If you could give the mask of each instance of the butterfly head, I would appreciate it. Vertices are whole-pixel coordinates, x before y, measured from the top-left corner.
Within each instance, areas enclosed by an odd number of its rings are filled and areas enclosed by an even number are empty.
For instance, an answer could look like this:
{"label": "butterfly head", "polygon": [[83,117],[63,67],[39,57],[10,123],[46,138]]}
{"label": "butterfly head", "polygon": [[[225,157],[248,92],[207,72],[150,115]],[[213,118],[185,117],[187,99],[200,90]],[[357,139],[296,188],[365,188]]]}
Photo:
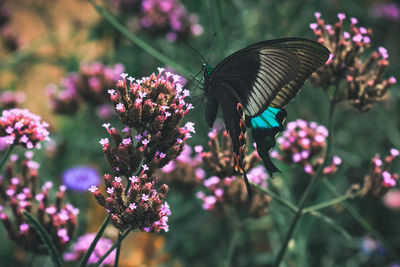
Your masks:
{"label": "butterfly head", "polygon": [[202,66],[204,75],[204,78],[207,82],[208,78],[213,70],[213,67],[209,64],[208,63],[204,62]]}

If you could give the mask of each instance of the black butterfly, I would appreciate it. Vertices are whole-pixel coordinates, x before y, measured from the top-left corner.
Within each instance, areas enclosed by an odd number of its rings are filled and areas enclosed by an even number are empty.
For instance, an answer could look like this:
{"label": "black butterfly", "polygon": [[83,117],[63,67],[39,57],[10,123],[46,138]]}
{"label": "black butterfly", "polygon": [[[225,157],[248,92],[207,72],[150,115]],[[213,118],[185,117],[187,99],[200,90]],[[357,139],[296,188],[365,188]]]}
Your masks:
{"label": "black butterfly", "polygon": [[232,139],[236,171],[243,172],[250,200],[251,198],[251,189],[245,174],[243,149],[245,144],[246,127],[252,127],[252,135],[257,145],[257,150],[270,176],[279,171],[269,158],[269,151],[275,144],[275,137],[277,133],[283,130],[283,122],[287,114],[283,107],[294,98],[307,78],[327,61],[330,54],[329,50],[317,42],[300,38],[285,38],[281,39],[263,41],[249,46],[234,53],[223,60],[214,69],[207,63],[203,63],[204,81],[204,89],[207,100],[206,109],[206,119],[208,126],[212,127],[216,117],[219,105],[221,106],[225,125]]}

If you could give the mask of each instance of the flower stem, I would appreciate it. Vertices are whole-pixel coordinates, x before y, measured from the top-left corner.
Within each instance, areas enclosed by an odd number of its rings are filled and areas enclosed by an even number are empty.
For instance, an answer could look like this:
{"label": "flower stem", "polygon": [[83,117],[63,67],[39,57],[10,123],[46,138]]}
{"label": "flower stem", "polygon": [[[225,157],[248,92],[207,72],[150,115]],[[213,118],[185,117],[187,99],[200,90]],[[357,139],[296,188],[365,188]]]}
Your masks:
{"label": "flower stem", "polygon": [[14,142],[9,148],[7,151],[0,164],[0,172],[1,170],[8,158],[12,151],[15,146]]}
{"label": "flower stem", "polygon": [[228,247],[227,258],[226,256],[225,266],[231,266],[231,263],[232,257],[234,254],[235,249],[237,242],[238,242],[241,229],[241,222],[237,220],[234,222],[233,233],[233,234]]}
{"label": "flower stem", "polygon": [[84,267],[86,266],[89,259],[96,246],[98,241],[101,237],[106,228],[110,221],[110,215],[108,215],[103,222],[98,231],[96,235],[89,248],[80,262],[79,267]]}
{"label": "flower stem", "polygon": [[114,262],[114,267],[118,267],[120,254],[122,239],[122,235],[119,231],[118,235],[118,239],[116,245],[117,245],[116,250],[116,254]]}
{"label": "flower stem", "polygon": [[[116,248],[117,248],[117,243],[119,242],[117,242],[96,262],[97,263],[92,266],[95,267],[99,267],[108,255]],[[132,230],[128,230],[125,234],[123,234],[121,238],[121,242],[126,238],[131,231]]]}
{"label": "flower stem", "polygon": [[[336,102],[335,102],[334,97],[330,102],[330,106],[328,120],[328,132],[329,134],[327,140],[327,148],[325,156],[323,162],[313,176],[305,191],[302,195],[299,202],[298,209],[293,219],[288,232],[285,238],[284,242],[279,251],[275,264],[278,267],[282,261],[287,249],[288,244],[292,236],[301,216],[303,215],[303,210],[315,188],[325,165],[327,164],[332,145],[332,140],[333,128],[332,126],[333,122],[333,118],[335,107]],[[338,90],[338,86],[336,86],[334,96]]]}
{"label": "flower stem", "polygon": [[251,185],[259,190],[263,193],[270,196],[277,201],[288,208],[289,210],[293,212],[297,212],[298,210],[298,208],[292,203],[288,200],[284,198],[283,198],[269,189],[261,186],[252,182],[250,182]]}

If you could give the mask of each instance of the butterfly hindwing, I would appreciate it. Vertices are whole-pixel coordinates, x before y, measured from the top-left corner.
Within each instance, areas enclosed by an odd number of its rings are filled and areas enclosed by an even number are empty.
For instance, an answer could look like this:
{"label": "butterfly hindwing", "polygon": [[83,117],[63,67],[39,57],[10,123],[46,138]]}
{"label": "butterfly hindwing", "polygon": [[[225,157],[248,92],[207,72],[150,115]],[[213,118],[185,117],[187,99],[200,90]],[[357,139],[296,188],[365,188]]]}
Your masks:
{"label": "butterfly hindwing", "polygon": [[251,118],[252,136],[256,143],[259,156],[261,157],[267,170],[272,178],[273,173],[280,171],[276,167],[272,162],[270,158],[269,153],[270,149],[275,146],[275,136],[284,129],[283,122],[287,115],[286,109],[281,109],[270,107],[268,107],[262,114],[255,118]]}

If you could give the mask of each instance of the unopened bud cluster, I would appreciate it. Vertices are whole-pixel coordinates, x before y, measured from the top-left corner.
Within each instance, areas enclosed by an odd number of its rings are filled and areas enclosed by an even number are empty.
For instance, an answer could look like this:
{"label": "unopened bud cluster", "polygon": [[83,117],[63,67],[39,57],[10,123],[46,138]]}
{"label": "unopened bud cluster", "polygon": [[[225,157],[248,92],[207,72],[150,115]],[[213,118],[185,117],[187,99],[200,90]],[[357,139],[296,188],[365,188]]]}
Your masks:
{"label": "unopened bud cluster", "polygon": [[[185,103],[185,98],[189,95],[189,91],[183,88],[179,82],[180,76],[167,72],[160,67],[158,75],[153,74],[140,80],[136,80],[125,73],[121,74],[122,80],[117,82],[116,89],[109,89],[110,97],[115,106],[116,111],[125,127],[121,132],[107,124],[103,124],[112,140],[105,138],[100,141],[106,158],[111,166],[113,172],[113,176],[105,174],[104,178],[107,195],[103,195],[95,186],[90,189],[94,194],[99,204],[106,208],[110,213],[113,224],[120,230],[133,229],[139,229],[145,231],[151,231],[168,230],[167,220],[170,213],[168,204],[164,201],[168,188],[164,183],[157,189],[155,184],[157,179],[153,174],[157,169],[161,168],[180,154],[184,147],[185,141],[191,137],[191,132],[195,132],[193,123],[187,122],[184,127],[180,127],[183,118],[192,107],[190,103]],[[125,177],[127,182],[122,181],[121,177]]]}
{"label": "unopened bud cluster", "polygon": [[87,103],[96,107],[99,117],[104,118],[109,118],[113,111],[113,109],[110,104],[107,90],[112,87],[119,78],[120,73],[125,69],[121,64],[116,64],[113,66],[106,66],[99,62],[95,62],[91,64],[85,62],[80,65],[79,72],[70,74],[61,80],[60,85],[56,85],[52,84],[47,87],[47,92],[50,99],[50,105],[54,112],[61,114],[72,115],[76,113],[82,103]]}
{"label": "unopened bud cluster", "polygon": [[331,52],[330,57],[325,66],[317,70],[310,78],[312,84],[316,87],[322,87],[327,91],[331,85],[338,86],[342,80],[346,82],[345,92],[339,92],[335,97],[335,101],[348,100],[352,106],[362,111],[368,110],[373,103],[382,99],[387,91],[397,80],[393,77],[384,80],[385,70],[389,63],[387,49],[380,47],[367,57],[366,49],[370,46],[372,30],[357,26],[358,22],[357,18],[351,18],[350,29],[346,31],[343,23],[346,17],[342,12],[338,14],[339,21],[332,25],[326,24],[322,18],[320,12],[315,12],[317,23],[311,23],[310,27],[318,39],[318,42],[327,47]]}
{"label": "unopened bud cluster", "polygon": [[[248,194],[245,183],[242,179],[242,175],[234,172],[235,160],[232,150],[232,146],[231,139],[227,131],[222,132],[221,144],[218,138],[217,131],[214,129],[209,135],[209,152],[204,152],[201,147],[195,147],[196,151],[202,159],[205,167],[212,175],[212,176],[204,180],[203,184],[208,189],[208,193],[198,192],[197,197],[203,201],[203,209],[210,210],[217,214],[222,213],[230,206],[246,211],[251,217],[260,217],[266,214],[266,209],[270,201],[270,197],[253,188],[253,198],[249,206],[248,198]],[[255,166],[262,161],[255,150],[249,156],[245,150],[244,169],[246,170],[249,181],[253,182],[261,186],[266,187],[267,174],[265,168],[261,166]]]}
{"label": "unopened bud cluster", "polygon": [[[277,139],[279,146],[280,153],[273,151],[270,153],[271,157],[278,159],[286,163],[293,163],[301,165],[306,173],[313,175],[322,163],[326,146],[326,138],[329,134],[327,129],[323,126],[319,125],[315,122],[307,122],[299,118],[298,120],[288,123],[285,131],[284,131],[282,136]],[[342,162],[338,156],[334,156],[331,165],[324,167],[323,172],[324,175],[329,175],[335,173]]]}
{"label": "unopened bud cluster", "polygon": [[368,193],[375,197],[381,197],[387,193],[389,189],[396,186],[398,178],[398,174],[389,172],[393,162],[393,160],[400,155],[399,150],[392,148],[390,151],[390,155],[386,156],[382,161],[381,156],[377,154],[371,161],[369,173],[365,176],[364,181],[364,185],[361,191],[364,195]]}
{"label": "unopened bud cluster", "polygon": [[[49,234],[57,249],[61,251],[68,245],[77,227],[77,217],[79,210],[68,203],[64,205],[65,186],[60,186],[59,191],[55,193],[55,199],[52,203],[51,189],[53,185],[52,182],[45,182],[41,189],[38,191],[38,170],[39,164],[33,161],[29,158],[19,161],[15,155],[11,156],[12,161],[6,165],[6,170],[5,175],[0,181],[0,218],[4,225],[10,239],[14,241],[28,251],[40,254],[47,254],[48,250],[34,228],[30,226],[22,212],[26,211],[38,220]],[[21,169],[21,174],[16,173],[15,169]]]}

